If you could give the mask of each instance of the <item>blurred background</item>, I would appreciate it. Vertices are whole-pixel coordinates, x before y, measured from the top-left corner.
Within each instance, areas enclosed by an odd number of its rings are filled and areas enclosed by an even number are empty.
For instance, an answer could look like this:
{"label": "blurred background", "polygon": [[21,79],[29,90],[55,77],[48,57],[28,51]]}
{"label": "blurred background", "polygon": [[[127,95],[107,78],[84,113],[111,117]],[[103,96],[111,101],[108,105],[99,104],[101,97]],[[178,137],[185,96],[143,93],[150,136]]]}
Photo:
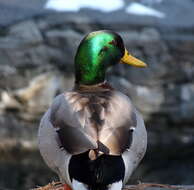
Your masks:
{"label": "blurred background", "polygon": [[74,82],[73,69],[73,61],[77,46],[84,35],[94,30],[109,29],[118,32],[123,38],[127,48],[132,54],[141,59],[150,66],[145,69],[134,68],[124,65],[117,65],[108,72],[108,81],[116,88],[131,97],[134,104],[144,116],[148,133],[148,149],[145,157],[128,183],[147,182],[178,184],[194,184],[194,10],[194,0],[141,0],[137,1],[125,0],[70,0],[0,0],[0,189],[11,190],[15,189],[22,190],[44,185],[53,180],[58,181],[57,177],[44,163],[37,148],[37,132],[40,119],[56,95],[72,87]]}

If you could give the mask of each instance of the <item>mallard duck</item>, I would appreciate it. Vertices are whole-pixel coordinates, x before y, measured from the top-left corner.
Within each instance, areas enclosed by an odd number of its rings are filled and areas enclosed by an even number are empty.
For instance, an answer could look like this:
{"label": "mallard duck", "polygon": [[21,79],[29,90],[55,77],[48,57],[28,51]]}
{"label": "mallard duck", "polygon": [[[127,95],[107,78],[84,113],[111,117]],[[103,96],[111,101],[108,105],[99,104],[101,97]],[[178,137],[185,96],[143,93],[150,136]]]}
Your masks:
{"label": "mallard duck", "polygon": [[142,117],[132,104],[130,98],[116,90],[105,80],[106,69],[119,63],[124,63],[138,67],[146,67],[146,64],[130,55],[124,46],[122,38],[115,32],[104,30],[89,33],[81,42],[75,56],[75,85],[72,90],[64,92],[56,97],[51,106],[44,115],[40,123],[38,138],[39,140],[39,147],[42,157],[50,168],[57,173],[61,181],[66,184],[73,190],[120,190],[129,179],[132,173],[139,163],[145,154],[147,143],[147,134]]}

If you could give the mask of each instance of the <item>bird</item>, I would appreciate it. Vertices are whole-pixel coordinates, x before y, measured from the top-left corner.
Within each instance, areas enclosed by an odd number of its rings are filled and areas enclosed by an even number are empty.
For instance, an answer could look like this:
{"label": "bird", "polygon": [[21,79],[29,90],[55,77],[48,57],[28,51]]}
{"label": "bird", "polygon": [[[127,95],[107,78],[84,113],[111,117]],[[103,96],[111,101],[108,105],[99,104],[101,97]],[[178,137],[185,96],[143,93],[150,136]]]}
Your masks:
{"label": "bird", "polygon": [[133,104],[129,97],[112,87],[106,80],[106,72],[109,67],[122,63],[137,67],[146,67],[147,64],[131,55],[124,46],[123,40],[119,34],[110,30],[100,30],[89,33],[83,38],[78,47],[74,59],[75,83],[71,90],[66,91],[60,94],[55,97],[52,104],[45,113],[41,119],[38,133],[38,144],[40,152],[45,162],[52,170],[58,174],[61,182],[65,184],[63,189],[67,190],[71,189],[76,190],[121,190],[123,186],[127,183],[130,177],[144,156],[147,148],[147,134],[143,118]]}

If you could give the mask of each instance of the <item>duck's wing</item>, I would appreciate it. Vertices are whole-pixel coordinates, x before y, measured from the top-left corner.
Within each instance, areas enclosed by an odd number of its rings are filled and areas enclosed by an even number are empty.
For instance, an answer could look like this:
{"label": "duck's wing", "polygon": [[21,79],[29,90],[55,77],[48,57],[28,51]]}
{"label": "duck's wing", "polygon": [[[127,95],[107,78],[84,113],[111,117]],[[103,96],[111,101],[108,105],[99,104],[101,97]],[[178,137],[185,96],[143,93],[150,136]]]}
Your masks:
{"label": "duck's wing", "polygon": [[[104,111],[104,125],[100,127],[98,139],[99,141],[99,147],[102,152],[114,155],[118,155],[122,154],[125,150],[130,148],[131,143],[133,139],[133,132],[136,128],[137,123],[136,119],[136,115],[134,111],[134,108],[129,98],[120,92],[115,91],[110,94],[110,98],[108,102],[107,107]],[[107,148],[107,152],[104,151],[102,147]]]}
{"label": "duck's wing", "polygon": [[71,154],[78,154],[86,151],[90,149],[96,149],[97,145],[96,141],[92,138],[92,135],[89,135],[87,131],[86,131],[84,127],[85,125],[81,120],[87,121],[85,117],[84,119],[84,115],[80,117],[80,110],[84,108],[80,105],[84,103],[83,102],[83,101],[77,93],[69,92],[65,92],[67,93],[62,94],[55,98],[55,99],[51,107],[50,120],[50,121],[58,135],[58,139],[57,140],[60,148],[64,148],[65,150]]}
{"label": "duck's wing", "polygon": [[132,130],[136,128],[137,121],[136,120],[136,114],[134,113],[134,109],[128,97],[117,91],[109,90],[111,91],[89,92],[67,92],[57,97],[51,107],[50,120],[58,135],[59,146],[63,147],[66,150],[71,154],[78,154],[93,149],[100,153],[115,155],[119,155],[123,153],[128,147],[129,149],[132,139]]}

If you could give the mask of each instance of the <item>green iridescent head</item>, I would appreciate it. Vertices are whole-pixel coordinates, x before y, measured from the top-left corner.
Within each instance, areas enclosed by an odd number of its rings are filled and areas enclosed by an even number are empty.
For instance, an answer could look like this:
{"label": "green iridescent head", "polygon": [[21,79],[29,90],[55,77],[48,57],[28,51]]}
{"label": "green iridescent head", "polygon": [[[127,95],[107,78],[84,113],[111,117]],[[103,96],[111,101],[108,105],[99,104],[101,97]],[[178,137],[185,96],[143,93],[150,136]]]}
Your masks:
{"label": "green iridescent head", "polygon": [[75,58],[75,73],[76,81],[74,81],[78,84],[88,85],[92,85],[100,83],[104,81],[105,79],[105,75],[107,68],[118,63],[119,61],[123,61],[125,56],[129,56],[128,52],[126,53],[122,38],[117,34],[111,31],[103,30],[99,31],[93,32],[87,35],[81,42],[78,48]]}

